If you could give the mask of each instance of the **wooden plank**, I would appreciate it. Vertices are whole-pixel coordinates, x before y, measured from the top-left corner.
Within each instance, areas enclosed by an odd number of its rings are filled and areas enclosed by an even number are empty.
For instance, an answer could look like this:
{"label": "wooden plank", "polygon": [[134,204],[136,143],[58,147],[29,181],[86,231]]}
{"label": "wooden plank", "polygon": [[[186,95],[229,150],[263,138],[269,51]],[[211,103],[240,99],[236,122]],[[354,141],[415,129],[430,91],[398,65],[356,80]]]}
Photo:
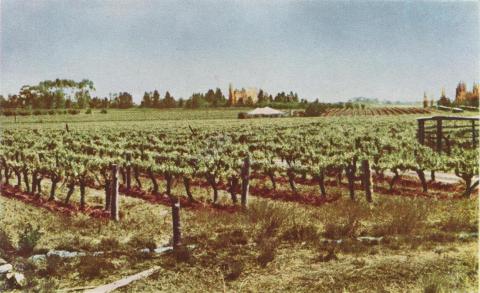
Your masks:
{"label": "wooden plank", "polygon": [[136,274],[121,279],[117,281],[113,282],[109,284],[103,285],[93,289],[84,291],[86,293],[107,293],[130,284],[132,282],[148,277],[160,269],[159,265],[154,267]]}

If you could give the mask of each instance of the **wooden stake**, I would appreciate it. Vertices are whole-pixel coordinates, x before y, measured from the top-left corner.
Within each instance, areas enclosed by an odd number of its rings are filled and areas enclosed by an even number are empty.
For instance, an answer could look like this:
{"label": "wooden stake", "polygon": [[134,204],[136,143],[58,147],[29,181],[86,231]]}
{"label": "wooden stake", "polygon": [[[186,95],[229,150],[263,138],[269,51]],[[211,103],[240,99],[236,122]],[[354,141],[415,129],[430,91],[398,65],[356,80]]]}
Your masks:
{"label": "wooden stake", "polygon": [[249,181],[250,171],[250,160],[248,154],[247,156],[244,160],[244,164],[242,168],[241,174],[242,180],[242,184],[241,203],[242,207],[246,208],[248,204]]}
{"label": "wooden stake", "polygon": [[114,164],[111,169],[111,184],[110,193],[111,199],[110,203],[111,207],[111,219],[115,221],[119,221],[119,202],[118,181],[118,165]]}

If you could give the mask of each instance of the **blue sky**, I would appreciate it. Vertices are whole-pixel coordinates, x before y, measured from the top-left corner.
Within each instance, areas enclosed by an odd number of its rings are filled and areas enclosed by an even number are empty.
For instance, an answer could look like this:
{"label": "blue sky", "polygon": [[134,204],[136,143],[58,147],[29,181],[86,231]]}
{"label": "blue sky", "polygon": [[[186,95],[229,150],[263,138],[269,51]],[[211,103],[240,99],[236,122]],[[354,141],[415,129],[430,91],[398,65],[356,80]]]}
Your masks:
{"label": "blue sky", "polygon": [[312,100],[337,101],[359,96],[391,100],[421,100],[424,92],[438,97],[443,86],[449,96],[454,95],[455,86],[461,79],[470,86],[479,79],[479,4],[474,2],[385,2],[261,1],[94,1],[39,1],[1,0],[1,94],[16,93],[23,84],[35,84],[42,80],[60,78],[78,79],[89,78],[95,82],[97,96],[106,96],[110,92],[129,91],[138,102],[145,91],[158,90],[163,94],[167,89],[176,97],[188,98],[191,93],[219,87],[226,93],[230,81],[234,86],[263,88],[270,93],[294,90],[302,97]]}

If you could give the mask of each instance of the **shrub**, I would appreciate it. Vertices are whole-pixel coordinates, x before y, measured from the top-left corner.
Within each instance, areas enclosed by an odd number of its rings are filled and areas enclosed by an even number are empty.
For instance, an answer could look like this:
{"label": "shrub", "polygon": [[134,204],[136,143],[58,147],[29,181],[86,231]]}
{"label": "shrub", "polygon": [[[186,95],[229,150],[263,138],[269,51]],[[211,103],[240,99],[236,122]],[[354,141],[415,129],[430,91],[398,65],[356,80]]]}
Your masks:
{"label": "shrub", "polygon": [[56,113],[56,111],[54,110],[48,110],[48,114],[51,115],[55,115]]}
{"label": "shrub", "polygon": [[120,248],[120,244],[118,240],[115,238],[107,237],[109,238],[102,238],[98,246],[99,249],[105,251],[114,251],[119,249]]}
{"label": "shrub", "polygon": [[48,276],[53,276],[58,275],[63,264],[63,262],[62,258],[56,255],[50,255],[52,256],[47,256],[46,261],[46,267],[45,271]]}
{"label": "shrub", "polygon": [[186,246],[182,245],[173,250],[173,255],[174,257],[177,262],[190,262],[190,261],[192,258],[192,253],[190,249]]}
{"label": "shrub", "polygon": [[23,110],[19,110],[17,113],[17,115],[22,116],[28,116],[33,114],[28,110],[22,109]]}
{"label": "shrub", "polygon": [[75,115],[80,113],[80,110],[76,109],[68,109],[68,114]]}
{"label": "shrub", "polygon": [[90,108],[86,110],[85,114],[92,114],[92,110]]}
{"label": "shrub", "polygon": [[414,231],[419,229],[425,225],[425,222],[428,215],[428,208],[424,201],[405,199],[401,199],[389,202],[379,209],[389,212],[384,214],[389,217],[383,223],[374,225],[372,231],[375,236],[381,236],[399,234],[410,234]]}
{"label": "shrub", "polygon": [[314,242],[319,239],[319,234],[316,227],[314,225],[310,224],[295,223],[285,231],[282,235],[282,239],[291,241],[295,241],[304,242],[302,241]]}
{"label": "shrub", "polygon": [[107,108],[106,110],[105,108],[101,110],[100,113],[103,114],[107,114]]}
{"label": "shrub", "polygon": [[78,271],[81,277],[85,278],[90,279],[101,276],[104,272],[112,271],[114,268],[113,264],[108,260],[102,257],[96,256],[88,255],[80,258],[78,266]]}
{"label": "shrub", "polygon": [[6,116],[13,116],[15,114],[15,110],[6,109],[2,111],[3,115]]}
{"label": "shrub", "polygon": [[347,237],[353,237],[357,236],[359,228],[361,227],[361,223],[362,219],[366,216],[366,208],[363,203],[357,202],[352,202],[348,201],[343,203],[344,207],[342,209],[338,210],[340,214],[336,217],[330,217],[326,219],[324,235],[326,238],[335,239],[339,239]]}
{"label": "shrub", "polygon": [[266,267],[267,264],[274,260],[274,259],[276,255],[276,250],[278,246],[278,242],[275,239],[272,238],[268,239],[264,239],[260,242],[258,246],[259,250],[259,256],[257,257],[257,261],[261,267]]}
{"label": "shrub", "polygon": [[245,112],[241,112],[239,113],[238,114],[238,119],[244,119],[248,118],[247,113]]}
{"label": "shrub", "polygon": [[18,245],[19,253],[23,255],[28,255],[32,253],[43,233],[40,232],[40,227],[34,228],[29,223],[21,234],[20,233]]}
{"label": "shrub", "polygon": [[67,110],[57,110],[57,114],[67,114]]}
{"label": "shrub", "polygon": [[308,105],[304,113],[306,115],[304,116],[312,117],[319,116],[323,114],[327,109],[327,105],[322,103],[316,102],[315,102],[308,104]]}
{"label": "shrub", "polygon": [[38,109],[36,109],[33,111],[33,115],[38,116],[38,115],[42,115],[42,111]]}
{"label": "shrub", "polygon": [[223,233],[219,235],[213,245],[218,248],[224,248],[228,247],[232,245],[244,245],[248,243],[248,239],[247,235],[242,231],[244,230],[237,229],[236,230],[229,232]]}
{"label": "shrub", "polygon": [[236,280],[241,274],[244,268],[244,266],[243,262],[237,260],[231,259],[224,262],[221,266],[221,268],[225,277],[225,280],[230,281]]}
{"label": "shrub", "polygon": [[335,252],[336,247],[334,245],[328,244],[330,245],[320,245],[316,256],[315,261],[322,262],[328,262],[332,260],[338,260],[338,258]]}
{"label": "shrub", "polygon": [[447,232],[478,232],[478,227],[474,220],[469,216],[467,212],[463,211],[463,212],[452,214],[447,218],[440,223],[440,230]]}
{"label": "shrub", "polygon": [[0,254],[5,255],[9,255],[10,253],[11,252],[15,250],[15,249],[12,243],[11,239],[6,232],[1,229],[0,230]]}
{"label": "shrub", "polygon": [[150,237],[138,235],[133,236],[128,243],[128,245],[134,248],[139,249],[147,248],[151,251],[152,251],[157,248],[157,246],[154,240]]}

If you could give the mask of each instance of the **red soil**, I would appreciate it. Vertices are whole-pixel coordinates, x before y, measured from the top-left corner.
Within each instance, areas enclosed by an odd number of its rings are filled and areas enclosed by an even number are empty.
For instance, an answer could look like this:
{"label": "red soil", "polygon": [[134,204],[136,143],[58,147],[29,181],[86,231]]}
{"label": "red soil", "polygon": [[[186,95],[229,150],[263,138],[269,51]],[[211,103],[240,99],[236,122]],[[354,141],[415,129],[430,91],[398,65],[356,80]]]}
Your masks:
{"label": "red soil", "polygon": [[78,205],[68,204],[55,200],[49,201],[44,198],[40,197],[37,198],[33,195],[27,193],[15,187],[9,185],[1,184],[0,186],[1,194],[6,197],[22,201],[22,202],[46,209],[53,212],[57,212],[68,216],[79,213],[83,213],[92,217],[97,218],[107,218],[111,215],[106,211],[100,206],[93,206],[85,205],[85,207],[82,211]]}

